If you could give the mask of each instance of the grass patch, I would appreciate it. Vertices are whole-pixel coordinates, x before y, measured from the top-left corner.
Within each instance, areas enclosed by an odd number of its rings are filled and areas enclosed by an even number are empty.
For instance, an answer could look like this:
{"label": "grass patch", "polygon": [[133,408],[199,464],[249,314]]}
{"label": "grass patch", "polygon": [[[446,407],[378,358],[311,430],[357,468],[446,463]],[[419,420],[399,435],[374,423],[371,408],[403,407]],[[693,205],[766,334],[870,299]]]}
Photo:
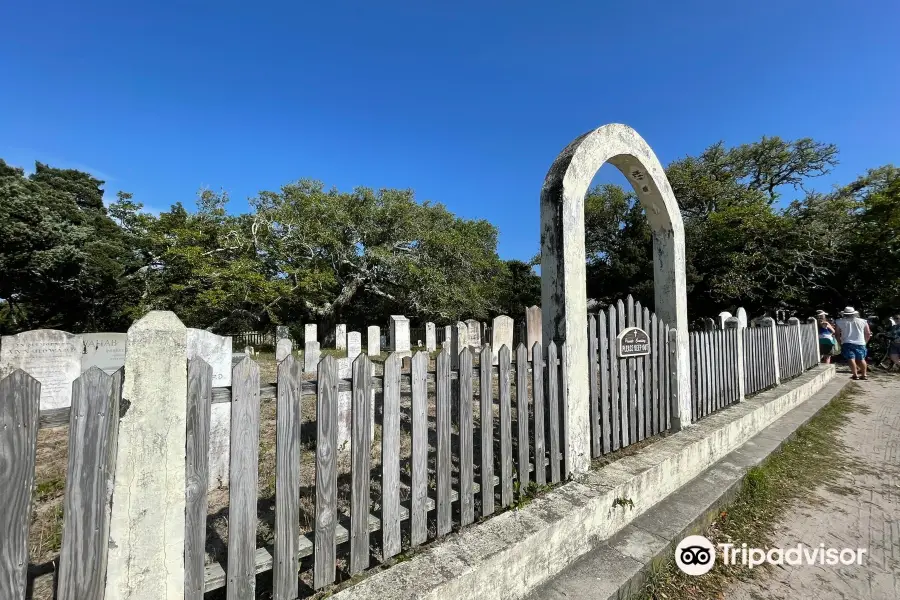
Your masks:
{"label": "grass patch", "polygon": [[[768,548],[776,525],[796,503],[820,486],[835,486],[840,473],[855,463],[838,437],[838,432],[853,412],[865,412],[866,408],[853,401],[852,395],[861,388],[855,384],[850,384],[827,405],[788,442],[762,464],[747,471],[742,489],[732,504],[723,511],[703,534],[715,545],[722,543],[746,543],[748,547]],[[686,575],[676,567],[673,556],[669,556],[650,578],[636,598],[640,600],[694,600],[723,598],[730,583],[736,580],[747,580],[764,568],[749,569],[741,565],[723,565],[719,560],[708,574],[698,577]]]}

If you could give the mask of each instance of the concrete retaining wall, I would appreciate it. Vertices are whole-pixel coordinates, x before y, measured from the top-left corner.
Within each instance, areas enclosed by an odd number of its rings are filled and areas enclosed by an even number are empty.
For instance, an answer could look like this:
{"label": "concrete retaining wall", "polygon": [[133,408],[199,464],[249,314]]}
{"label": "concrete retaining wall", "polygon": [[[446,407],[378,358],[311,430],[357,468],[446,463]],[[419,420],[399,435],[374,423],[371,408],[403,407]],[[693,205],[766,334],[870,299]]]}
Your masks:
{"label": "concrete retaining wall", "polygon": [[658,441],[652,445],[602,468],[590,471],[577,481],[571,481],[534,500],[522,509],[506,512],[448,538],[408,560],[376,574],[334,595],[335,599],[373,600],[382,598],[447,600],[457,598],[485,600],[519,598],[599,543],[613,535],[638,516],[821,389],[834,375],[834,367],[822,365],[785,384],[707,418],[696,425]]}

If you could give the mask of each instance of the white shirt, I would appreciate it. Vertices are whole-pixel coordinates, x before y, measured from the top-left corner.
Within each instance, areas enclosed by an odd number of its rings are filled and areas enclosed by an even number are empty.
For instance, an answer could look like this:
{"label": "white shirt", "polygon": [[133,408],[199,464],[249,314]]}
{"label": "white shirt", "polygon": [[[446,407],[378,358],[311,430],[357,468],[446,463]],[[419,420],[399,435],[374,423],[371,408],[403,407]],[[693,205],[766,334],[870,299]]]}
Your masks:
{"label": "white shirt", "polygon": [[866,321],[857,317],[837,319],[836,324],[841,333],[841,342],[844,344],[853,344],[866,346],[865,332],[867,325]]}

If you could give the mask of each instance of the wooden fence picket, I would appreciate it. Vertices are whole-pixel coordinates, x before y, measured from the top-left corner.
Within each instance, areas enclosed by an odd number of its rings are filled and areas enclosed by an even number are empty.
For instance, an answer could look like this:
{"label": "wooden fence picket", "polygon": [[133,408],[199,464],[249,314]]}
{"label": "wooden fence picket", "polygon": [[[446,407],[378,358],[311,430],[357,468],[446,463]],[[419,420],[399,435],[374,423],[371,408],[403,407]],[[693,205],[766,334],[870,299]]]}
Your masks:
{"label": "wooden fence picket", "polygon": [[[428,457],[427,384],[428,354],[424,352],[417,352],[412,361],[411,398],[411,422],[412,438],[410,508],[411,530],[411,545],[416,546],[427,540],[427,490],[428,478],[427,461]],[[388,361],[394,358],[391,364],[390,378],[399,382],[400,377],[399,360],[393,355],[388,357]],[[385,365],[387,381],[387,361]]]}
{"label": "wooden fence picket", "polygon": [[542,344],[538,342],[533,346],[532,359],[532,380],[534,427],[534,460],[535,480],[536,484],[541,486],[546,485],[545,422],[544,415],[544,386],[543,382],[544,360],[544,354]]}
{"label": "wooden fence picket", "polygon": [[513,455],[512,451],[511,398],[511,376],[510,372],[511,362],[511,349],[504,344],[499,350],[498,361],[498,378],[500,413],[500,484],[501,492],[500,503],[501,507],[508,507],[513,502]]}
{"label": "wooden fence picket", "polygon": [[372,396],[371,391],[371,363],[366,355],[362,354],[356,358],[352,365],[351,434],[351,501],[350,560],[349,571],[352,576],[369,567],[369,519],[370,497],[371,439],[371,421],[370,404]]}
{"label": "wooden fence picket", "polygon": [[594,315],[589,315],[588,322],[588,347],[589,407],[589,413],[591,421],[590,431],[591,435],[591,452],[593,458],[601,455],[601,438],[604,431],[600,424],[599,388],[600,364],[598,353],[598,340],[596,319]]}
{"label": "wooden fence picket", "polygon": [[[188,360],[188,382],[186,424],[186,495],[184,556],[185,578],[185,600],[202,600],[205,592],[206,525],[208,506],[208,454],[213,375],[212,367],[200,358]],[[115,420],[117,426],[118,416],[116,407]],[[295,571],[298,563],[294,560]],[[274,596],[278,600],[283,600],[278,596]]]}
{"label": "wooden fence picket", "polygon": [[260,377],[258,364],[247,356],[232,369],[232,395],[229,486],[228,573],[227,600],[242,600],[255,597],[256,570],[255,555],[256,549],[259,442]]}
{"label": "wooden fence picket", "polygon": [[459,389],[458,397],[459,401],[458,413],[459,425],[459,490],[460,512],[460,526],[466,526],[474,521],[474,477],[473,438],[474,432],[472,404],[473,400],[473,374],[472,367],[473,359],[471,350],[467,346],[460,354],[458,379]]}
{"label": "wooden fence picket", "polygon": [[527,390],[528,384],[528,350],[521,343],[517,349],[516,360],[516,382],[517,423],[518,435],[517,439],[518,451],[518,468],[519,498],[525,494],[529,485],[529,425],[528,394]]}
{"label": "wooden fence picket", "polygon": [[493,372],[491,368],[492,356],[492,347],[485,343],[480,353],[479,365],[480,369],[480,432],[481,458],[480,463],[482,516],[488,516],[494,513],[494,457],[492,376]]}
{"label": "wooden fence picket", "polygon": [[437,536],[443,536],[450,532],[452,527],[451,516],[451,480],[450,476],[451,462],[451,354],[444,349],[438,356],[436,367],[436,423],[437,437],[436,452],[437,456],[436,467],[437,519]]}
{"label": "wooden fence picket", "polygon": [[[381,486],[382,504],[381,524],[382,538],[382,553],[384,560],[401,552],[400,501],[400,385],[401,366],[399,357],[393,352],[387,358],[384,365],[383,412],[381,460],[382,476]],[[412,360],[412,372],[415,373],[417,358],[423,353],[418,351]],[[370,438],[366,437],[366,447]]]}
{"label": "wooden fence picket", "polygon": [[336,574],[336,542],[335,535],[337,523],[337,477],[338,381],[337,364],[333,356],[327,355],[318,365],[318,385],[316,423],[317,430],[316,447],[316,520],[314,540],[314,587],[318,589],[334,582]]}
{"label": "wooden fence picket", "polygon": [[605,313],[601,311],[598,318],[599,365],[600,411],[600,429],[601,445],[600,450],[604,455],[610,452],[611,427],[610,394],[610,376],[609,341],[607,333],[607,319]]}
{"label": "wooden fence picket", "polygon": [[611,304],[608,308],[608,349],[609,371],[609,399],[611,426],[611,449],[615,451],[621,448],[621,419],[619,405],[619,400],[618,361],[616,355],[616,340],[618,333],[618,318],[616,308]]}
{"label": "wooden fence picket", "polygon": [[559,398],[558,394],[559,390],[557,346],[552,340],[547,347],[547,395],[549,411],[548,417],[549,423],[549,446],[551,482],[557,484],[560,480],[560,467],[561,457],[559,449],[560,443],[559,417],[560,411]]}
{"label": "wooden fence picket", "polygon": [[63,514],[64,520],[57,595],[62,600],[101,597],[105,594],[107,554],[109,545],[108,534],[112,485],[114,481],[119,411],[124,370],[120,369],[113,375],[109,375],[94,366],[72,383],[72,406],[69,429],[68,460]]}
{"label": "wooden fence picket", "polygon": [[273,600],[294,600],[299,594],[298,577],[299,553],[301,426],[303,363],[293,355],[289,355],[277,366],[276,433],[276,463],[275,544],[273,560]]}

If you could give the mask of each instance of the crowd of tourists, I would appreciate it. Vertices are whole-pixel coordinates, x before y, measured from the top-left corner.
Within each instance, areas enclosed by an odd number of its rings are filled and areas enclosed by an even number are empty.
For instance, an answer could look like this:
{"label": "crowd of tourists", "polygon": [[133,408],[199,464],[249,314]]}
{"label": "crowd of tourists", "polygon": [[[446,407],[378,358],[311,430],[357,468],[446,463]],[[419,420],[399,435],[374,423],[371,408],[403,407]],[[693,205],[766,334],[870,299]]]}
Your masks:
{"label": "crowd of tourists", "polygon": [[[817,311],[821,362],[830,363],[833,356],[840,356],[848,362],[853,380],[868,380],[868,346],[873,336],[872,328],[873,324],[868,320],[861,318],[859,312],[852,307],[846,307],[835,321],[830,319],[828,313],[822,310]],[[900,314],[889,319],[889,325],[885,334],[888,349],[887,353],[891,362],[900,368]]]}

